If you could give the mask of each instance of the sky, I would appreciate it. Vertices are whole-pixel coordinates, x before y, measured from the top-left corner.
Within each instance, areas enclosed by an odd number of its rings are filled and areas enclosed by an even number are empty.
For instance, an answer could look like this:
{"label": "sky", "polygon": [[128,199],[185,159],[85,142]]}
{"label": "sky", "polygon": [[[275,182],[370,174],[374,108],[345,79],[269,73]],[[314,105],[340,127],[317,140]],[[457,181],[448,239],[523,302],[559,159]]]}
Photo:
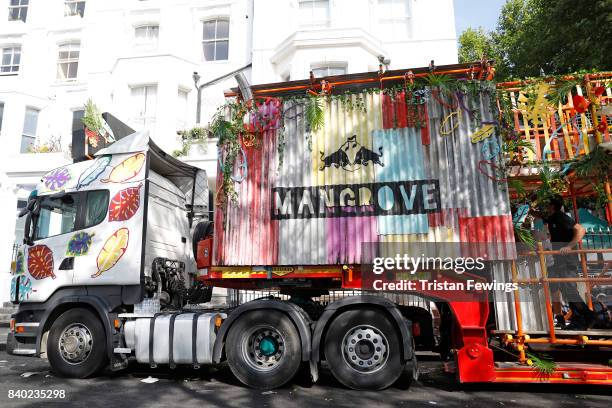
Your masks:
{"label": "sky", "polygon": [[457,38],[468,27],[476,28],[481,26],[485,29],[490,31],[494,29],[496,25],[498,17],[502,7],[506,0],[454,0],[455,18]]}

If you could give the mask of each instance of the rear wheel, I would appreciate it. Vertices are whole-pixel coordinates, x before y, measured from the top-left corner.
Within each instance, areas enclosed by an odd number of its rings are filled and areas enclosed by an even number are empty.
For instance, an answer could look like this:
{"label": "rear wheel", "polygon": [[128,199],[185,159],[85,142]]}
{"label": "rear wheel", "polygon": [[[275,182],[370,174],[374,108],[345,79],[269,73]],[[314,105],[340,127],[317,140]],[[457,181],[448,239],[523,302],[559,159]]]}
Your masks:
{"label": "rear wheel", "polygon": [[347,387],[360,390],[379,390],[390,386],[400,377],[405,365],[401,357],[401,345],[400,338],[394,326],[385,314],[375,310],[357,309],[344,312],[332,321],[325,337],[324,349],[326,359],[335,378]]}
{"label": "rear wheel", "polygon": [[65,312],[56,319],[51,328],[47,344],[47,355],[52,368],[62,376],[74,378],[83,378],[93,375],[107,365],[106,340],[105,331],[101,322],[96,315],[86,308],[75,308]]}
{"label": "rear wheel", "polygon": [[232,326],[228,335],[225,348],[230,369],[241,382],[250,387],[261,389],[270,389],[282,386],[293,378],[299,369],[301,362],[301,345],[298,331],[290,319],[281,312],[266,310],[256,310],[242,315]]}

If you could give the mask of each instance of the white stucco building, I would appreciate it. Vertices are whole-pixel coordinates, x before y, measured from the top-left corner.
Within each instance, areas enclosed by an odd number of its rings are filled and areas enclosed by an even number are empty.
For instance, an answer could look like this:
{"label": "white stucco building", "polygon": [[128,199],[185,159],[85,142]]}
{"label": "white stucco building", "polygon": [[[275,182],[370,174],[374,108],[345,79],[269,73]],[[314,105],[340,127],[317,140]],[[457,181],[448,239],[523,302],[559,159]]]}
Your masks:
{"label": "white stucco building", "polygon": [[[311,69],[316,76],[377,70],[379,55],[391,59],[390,68],[425,66],[433,59],[439,64],[457,63],[453,0],[55,0],[0,0],[0,231],[0,288],[8,288],[8,272],[14,243],[22,239],[23,221],[16,221],[17,208],[23,205],[34,185],[46,171],[72,161],[69,152],[72,123],[82,115],[84,103],[91,98],[101,110],[110,112],[136,129],[149,128],[157,143],[169,151],[179,147],[176,130],[191,128],[196,122],[196,92],[192,72],[199,72],[201,84],[252,63],[244,73],[252,84],[307,78]],[[230,79],[203,89],[201,123],[206,123],[223,99],[223,90],[236,84]],[[186,160],[203,167],[214,177],[216,165],[215,141],[210,141],[208,153],[193,155]],[[0,302],[8,299],[8,289],[0,290]]]}

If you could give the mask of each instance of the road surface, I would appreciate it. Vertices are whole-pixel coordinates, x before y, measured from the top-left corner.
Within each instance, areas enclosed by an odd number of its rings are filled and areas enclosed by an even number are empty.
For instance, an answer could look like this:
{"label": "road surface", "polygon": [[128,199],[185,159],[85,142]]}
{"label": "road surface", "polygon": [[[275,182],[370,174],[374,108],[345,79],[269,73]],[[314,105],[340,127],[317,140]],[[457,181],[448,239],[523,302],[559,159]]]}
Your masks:
{"label": "road surface", "polygon": [[[117,373],[106,373],[95,378],[80,380],[58,378],[51,372],[47,361],[35,358],[10,356],[0,351],[0,407],[63,406],[119,408],[180,407],[233,407],[237,408],[270,407],[371,407],[380,408],[397,406],[416,407],[538,407],[610,407],[611,396],[609,390],[593,387],[543,385],[457,385],[453,378],[443,373],[440,362],[432,356],[422,356],[421,361],[422,372],[419,381],[407,384],[409,380],[399,381],[404,384],[379,392],[368,392],[348,390],[336,382],[328,371],[323,369],[318,383],[310,387],[305,380],[297,380],[281,389],[265,392],[246,388],[236,381],[226,366],[196,370],[188,369],[151,369],[145,366],[134,364],[128,370]],[[65,392],[65,398],[45,399],[31,399],[9,398],[9,394],[18,390],[56,390]],[[142,382],[150,377],[156,382]]]}

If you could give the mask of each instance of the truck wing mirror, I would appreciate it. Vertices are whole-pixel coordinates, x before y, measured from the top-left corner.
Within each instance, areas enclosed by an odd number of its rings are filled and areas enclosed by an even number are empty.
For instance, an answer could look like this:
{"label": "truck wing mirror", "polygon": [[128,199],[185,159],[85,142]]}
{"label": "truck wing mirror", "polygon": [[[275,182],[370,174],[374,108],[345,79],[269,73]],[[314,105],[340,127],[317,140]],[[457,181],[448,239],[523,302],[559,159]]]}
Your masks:
{"label": "truck wing mirror", "polygon": [[20,218],[27,214],[27,213],[32,212],[37,207],[36,202],[37,204],[37,200],[36,199],[33,199],[29,200],[26,206],[19,212],[18,217]]}

